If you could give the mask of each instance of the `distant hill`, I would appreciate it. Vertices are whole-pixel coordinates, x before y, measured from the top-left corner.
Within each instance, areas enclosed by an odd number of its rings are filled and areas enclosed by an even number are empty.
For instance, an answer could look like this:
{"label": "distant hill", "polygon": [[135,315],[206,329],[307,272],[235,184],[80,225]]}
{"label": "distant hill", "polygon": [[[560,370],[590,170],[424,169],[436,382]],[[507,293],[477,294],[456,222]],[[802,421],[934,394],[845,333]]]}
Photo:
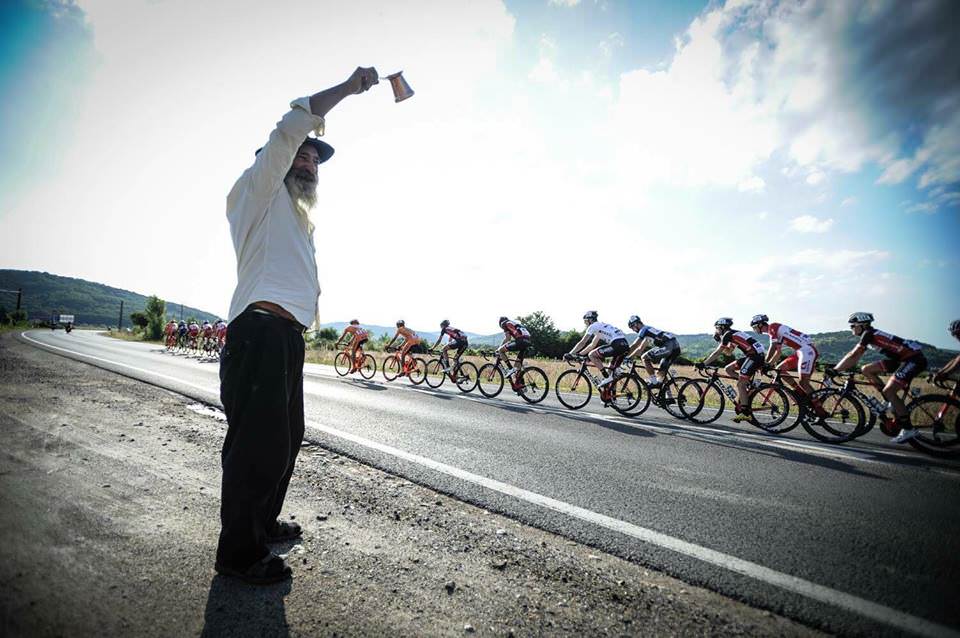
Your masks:
{"label": "distant hill", "polygon": [[[120,301],[124,301],[123,312],[124,327],[131,327],[129,313],[144,310],[148,296],[81,279],[59,276],[44,272],[0,269],[0,289],[9,290],[23,289],[22,306],[31,320],[45,320],[56,314],[75,314],[77,324],[83,326],[116,326],[119,317]],[[218,316],[192,307],[183,306],[184,317],[193,316],[200,320],[206,319],[212,321]],[[16,295],[4,294],[0,296],[0,306],[11,312],[16,306]],[[179,315],[180,304],[167,300],[167,316]]]}

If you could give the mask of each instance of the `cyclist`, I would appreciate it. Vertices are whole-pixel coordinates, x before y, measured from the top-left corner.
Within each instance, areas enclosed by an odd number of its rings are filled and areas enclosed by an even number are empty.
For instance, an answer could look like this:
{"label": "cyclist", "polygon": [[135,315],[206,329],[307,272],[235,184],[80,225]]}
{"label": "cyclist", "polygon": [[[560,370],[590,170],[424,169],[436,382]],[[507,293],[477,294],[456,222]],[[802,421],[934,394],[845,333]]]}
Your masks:
{"label": "cyclist", "polygon": [[179,320],[177,331],[178,345],[183,348],[186,348],[187,344],[188,329],[187,325],[183,320]]}
{"label": "cyclist", "polygon": [[[584,349],[590,361],[601,373],[604,378],[597,386],[601,388],[614,378],[613,372],[622,360],[630,348],[624,332],[618,328],[608,323],[598,321],[598,313],[594,310],[589,310],[583,316],[583,321],[587,328],[583,336],[563,359],[572,359]],[[603,364],[604,357],[614,357],[609,376]]]}
{"label": "cyclist", "polygon": [[751,409],[747,402],[747,388],[754,374],[763,367],[765,350],[761,343],[745,332],[734,330],[732,317],[721,317],[714,323],[715,331],[714,339],[719,343],[717,348],[701,362],[696,364],[697,369],[702,369],[722,354],[731,354],[734,349],[739,349],[743,356],[726,366],[723,370],[731,377],[737,374],[737,401],[733,421],[737,423],[751,419]]}
{"label": "cyclist", "polygon": [[[436,342],[430,349],[435,350],[439,345],[445,334],[448,338],[447,344],[443,348],[440,356],[441,360],[444,365],[445,371],[449,373],[456,368],[461,356],[468,346],[468,341],[467,337],[461,330],[451,327],[449,320],[445,319],[440,323],[441,331]],[[449,360],[448,353],[449,349],[455,349],[456,352],[452,366]]]}
{"label": "cyclist", "polygon": [[397,330],[394,336],[384,349],[389,349],[398,338],[402,338],[403,341],[398,350],[399,359],[401,366],[401,371],[398,376],[403,376],[405,373],[404,366],[405,358],[412,348],[421,344],[422,340],[415,332],[405,326],[405,321],[403,319],[396,321]]}
{"label": "cyclist", "polygon": [[218,353],[221,352],[225,344],[227,332],[227,322],[219,318],[214,325],[216,337],[216,348]]}
{"label": "cyclist", "polygon": [[658,368],[665,378],[670,367],[680,355],[681,349],[678,340],[674,334],[644,324],[637,315],[632,315],[628,321],[628,327],[638,334],[636,341],[627,353],[628,357],[639,356],[649,376],[651,389],[657,387],[661,382],[653,365],[653,360],[658,360]]}
{"label": "cyclist", "polygon": [[520,371],[527,351],[531,346],[531,338],[529,330],[518,321],[512,320],[502,315],[499,319],[499,325],[504,333],[504,339],[496,350],[497,355],[503,358],[509,366],[509,360],[506,356],[505,352],[517,352],[517,358],[512,367],[508,372],[506,376],[511,379],[511,383],[516,387],[516,382],[512,377]]}
{"label": "cyclist", "polygon": [[[828,368],[825,372],[829,375],[849,369],[856,365],[867,349],[879,351],[886,359],[868,364],[861,368],[861,372],[874,387],[878,389],[891,404],[900,433],[890,441],[899,444],[904,443],[920,434],[911,425],[906,407],[899,395],[900,390],[908,388],[912,379],[927,368],[927,361],[922,353],[920,344],[876,329],[872,325],[874,318],[872,314],[867,312],[854,312],[848,319],[852,334],[861,338],[856,346],[841,359],[832,370]],[[881,383],[879,373],[892,373],[886,384]]]}
{"label": "cyclist", "polygon": [[165,341],[166,345],[168,348],[172,347],[175,343],[175,337],[177,329],[177,323],[175,320],[171,319],[166,325],[164,329]]}
{"label": "cyclist", "polygon": [[187,326],[187,332],[189,337],[191,349],[195,350],[199,349],[199,342],[198,338],[200,334],[200,326],[196,322],[196,320],[191,320]]}
{"label": "cyclist", "polygon": [[334,345],[335,348],[339,347],[341,343],[350,345],[350,352],[351,368],[348,374],[358,371],[358,354],[362,358],[362,345],[367,342],[369,337],[369,332],[360,326],[358,319],[352,319]]}
{"label": "cyclist", "polygon": [[[934,373],[932,379],[934,383],[942,382],[960,367],[960,354],[950,361],[938,371]],[[949,332],[955,339],[960,340],[960,319],[952,321],[949,327]],[[953,395],[960,393],[960,384],[953,389]]]}
{"label": "cyclist", "polygon": [[206,352],[212,350],[214,346],[214,329],[210,322],[205,319],[201,327],[203,339],[203,345],[202,349]]}
{"label": "cyclist", "polygon": [[[765,361],[766,366],[775,366],[782,372],[798,371],[799,375],[799,385],[792,375],[786,374],[781,377],[792,389],[801,391],[808,397],[813,391],[810,381],[819,354],[810,337],[803,333],[781,323],[771,322],[766,314],[756,314],[751,320],[751,328],[759,334],[767,334],[769,338],[768,352]],[[793,349],[793,353],[778,363],[782,354],[783,345]],[[818,403],[814,402],[814,408],[819,417],[823,417],[827,414]]]}

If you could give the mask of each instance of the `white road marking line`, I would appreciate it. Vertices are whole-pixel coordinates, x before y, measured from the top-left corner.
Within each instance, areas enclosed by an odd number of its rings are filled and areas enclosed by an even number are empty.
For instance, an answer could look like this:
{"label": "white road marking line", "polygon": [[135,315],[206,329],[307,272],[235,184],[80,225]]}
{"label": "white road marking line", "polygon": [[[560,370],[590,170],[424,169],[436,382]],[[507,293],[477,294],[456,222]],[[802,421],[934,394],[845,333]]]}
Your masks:
{"label": "white road marking line", "polygon": [[[816,601],[837,607],[910,633],[934,637],[947,636],[960,638],[960,632],[934,622],[837,590],[705,547],[659,532],[589,510],[505,483],[319,423],[313,420],[306,422],[310,427],[351,442],[425,467],[444,474],[559,513],[635,538],[639,540],[745,576]],[[132,366],[42,343],[26,336],[24,331],[22,337],[44,348],[50,348],[157,376],[205,391],[203,387]]]}
{"label": "white road marking line", "polygon": [[313,421],[307,421],[310,427],[352,442],[428,468],[455,478],[552,510],[728,570],[822,603],[826,603],[908,632],[926,636],[960,636],[952,629],[862,598],[771,569],[764,566],[589,510],[452,466]]}

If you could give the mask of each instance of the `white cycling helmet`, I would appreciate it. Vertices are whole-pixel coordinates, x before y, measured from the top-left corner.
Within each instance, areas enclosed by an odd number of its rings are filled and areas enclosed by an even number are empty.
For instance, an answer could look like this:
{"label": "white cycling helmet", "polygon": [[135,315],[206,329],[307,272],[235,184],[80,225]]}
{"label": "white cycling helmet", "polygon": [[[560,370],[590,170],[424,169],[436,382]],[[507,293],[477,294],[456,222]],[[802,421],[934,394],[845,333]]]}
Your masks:
{"label": "white cycling helmet", "polygon": [[849,316],[848,321],[849,324],[862,324],[871,323],[875,320],[872,314],[868,312],[854,312]]}

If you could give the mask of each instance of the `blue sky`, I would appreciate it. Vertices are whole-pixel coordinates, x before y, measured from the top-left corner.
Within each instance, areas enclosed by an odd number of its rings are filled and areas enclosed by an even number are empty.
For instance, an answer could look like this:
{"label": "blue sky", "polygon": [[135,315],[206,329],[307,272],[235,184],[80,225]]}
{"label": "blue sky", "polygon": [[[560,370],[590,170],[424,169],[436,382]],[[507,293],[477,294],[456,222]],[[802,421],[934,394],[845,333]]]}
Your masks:
{"label": "blue sky", "polygon": [[[402,68],[417,94],[396,105],[385,87],[346,100],[327,117],[327,137],[338,153],[321,173],[322,204],[315,214],[324,322],[351,319],[386,325],[403,316],[409,325],[430,329],[444,316],[471,332],[493,332],[496,316],[544,310],[563,328],[578,327],[584,309],[621,326],[635,312],[655,326],[684,333],[706,331],[721,314],[742,324],[757,311],[809,332],[843,329],[849,312],[869,309],[889,331],[955,349],[945,325],[960,315],[960,191],[960,91],[945,60],[960,59],[955,31],[960,4],[945,2],[617,2],[601,0],[479,1],[338,4],[292,1],[273,5],[95,0],[65,3],[16,0],[2,6],[0,134],[12,152],[0,157],[0,267],[36,269],[94,280],[225,313],[235,280],[235,263],[223,210],[225,194],[292,99],[338,83],[357,65],[376,65],[382,75]],[[423,257],[410,263],[397,248],[406,241]],[[365,256],[359,259],[344,234],[361,236]]]}

